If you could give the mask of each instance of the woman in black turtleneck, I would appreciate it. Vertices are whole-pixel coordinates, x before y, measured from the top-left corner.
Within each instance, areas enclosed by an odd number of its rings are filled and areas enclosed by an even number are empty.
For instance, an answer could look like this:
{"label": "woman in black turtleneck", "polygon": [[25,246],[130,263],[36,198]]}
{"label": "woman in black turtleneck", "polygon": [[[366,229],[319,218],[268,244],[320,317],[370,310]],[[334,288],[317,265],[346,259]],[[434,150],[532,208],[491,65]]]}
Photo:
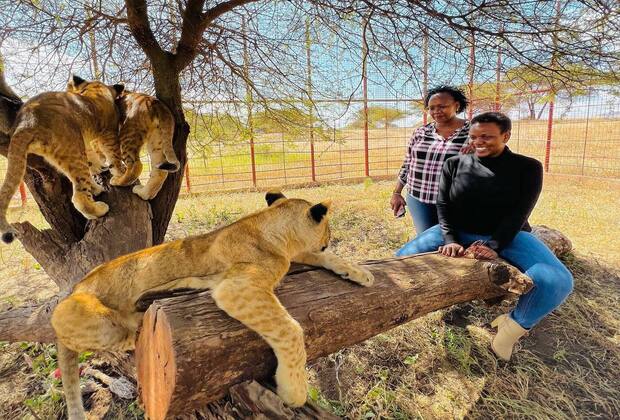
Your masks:
{"label": "woman in black turtleneck", "polygon": [[570,272],[541,241],[529,233],[528,217],[533,209],[542,188],[542,165],[537,160],[511,152],[506,145],[510,137],[511,120],[501,113],[489,112],[474,117],[471,122],[470,141],[476,153],[456,156],[447,160],[442,169],[437,206],[439,224],[429,229],[404,246],[397,253],[398,257],[437,250],[446,256],[459,257],[469,251],[477,258],[495,258],[499,255],[516,266],[533,280],[534,288],[520,298],[516,308],[509,314],[501,315],[491,324],[499,330],[492,343],[493,350],[502,359],[509,360],[514,345],[521,336],[562,303],[572,290],[573,280]]}

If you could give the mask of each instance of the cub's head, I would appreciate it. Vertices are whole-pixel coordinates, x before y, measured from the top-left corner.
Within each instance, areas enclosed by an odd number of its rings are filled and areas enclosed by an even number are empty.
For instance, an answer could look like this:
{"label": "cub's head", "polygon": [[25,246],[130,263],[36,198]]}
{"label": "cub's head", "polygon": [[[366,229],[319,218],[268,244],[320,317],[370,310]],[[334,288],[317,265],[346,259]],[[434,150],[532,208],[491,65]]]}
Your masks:
{"label": "cub's head", "polygon": [[87,81],[73,74],[67,85],[67,92],[78,94],[82,96],[97,100],[99,99],[103,99],[107,101],[114,102],[116,98],[120,96],[124,90],[124,86],[120,84],[111,85],[111,86],[98,81]]}
{"label": "cub's head", "polygon": [[330,237],[330,230],[328,222],[331,200],[327,200],[317,204],[313,204],[303,199],[288,199],[280,191],[271,191],[266,194],[265,198],[269,207],[277,208],[282,222],[287,224],[295,236],[296,242],[303,246],[305,252],[320,252],[326,249],[329,243]]}

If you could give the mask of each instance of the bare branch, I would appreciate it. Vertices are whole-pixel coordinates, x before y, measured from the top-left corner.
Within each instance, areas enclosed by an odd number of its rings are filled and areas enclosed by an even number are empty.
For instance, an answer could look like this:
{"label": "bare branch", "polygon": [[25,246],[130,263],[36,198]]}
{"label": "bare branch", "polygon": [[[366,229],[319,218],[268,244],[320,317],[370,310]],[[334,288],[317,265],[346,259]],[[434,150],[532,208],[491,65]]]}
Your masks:
{"label": "bare branch", "polygon": [[182,30],[176,53],[175,64],[178,71],[182,70],[193,60],[197,53],[197,49],[206,28],[217,18],[239,6],[257,1],[258,0],[232,0],[220,3],[207,11],[203,14],[202,9],[204,5],[204,0],[189,0],[183,16]]}
{"label": "bare branch", "polygon": [[149,59],[153,62],[163,62],[165,53],[157,41],[149,23],[147,0],[126,0],[127,16],[129,27],[134,37]]}

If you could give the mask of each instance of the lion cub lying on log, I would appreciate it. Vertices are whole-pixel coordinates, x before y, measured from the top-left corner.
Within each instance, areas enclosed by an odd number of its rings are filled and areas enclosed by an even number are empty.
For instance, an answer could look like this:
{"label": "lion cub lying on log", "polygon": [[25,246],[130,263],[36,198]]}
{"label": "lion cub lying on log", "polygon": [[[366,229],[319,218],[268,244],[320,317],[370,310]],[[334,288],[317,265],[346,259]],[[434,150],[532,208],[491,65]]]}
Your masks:
{"label": "lion cub lying on log", "polygon": [[371,286],[375,278],[368,270],[325,251],[331,238],[328,223],[329,201],[314,205],[302,199],[288,199],[279,192],[265,195],[269,207],[245,217],[228,226],[206,234],[160,245],[120,257],[96,268],[76,285],[72,293],[55,308],[51,322],[57,336],[58,361],[62,374],[69,419],[84,419],[78,372],[78,352],[90,350],[111,350],[124,351],[134,349],[136,336],[144,314],[136,310],[136,302],[146,293],[183,288],[211,289],[213,298],[218,307],[262,336],[273,349],[278,361],[276,377],[278,395],[290,406],[304,405],[307,392],[306,355],[302,328],[280,303],[274,293],[274,288],[286,274],[292,261],[326,268],[363,286]]}

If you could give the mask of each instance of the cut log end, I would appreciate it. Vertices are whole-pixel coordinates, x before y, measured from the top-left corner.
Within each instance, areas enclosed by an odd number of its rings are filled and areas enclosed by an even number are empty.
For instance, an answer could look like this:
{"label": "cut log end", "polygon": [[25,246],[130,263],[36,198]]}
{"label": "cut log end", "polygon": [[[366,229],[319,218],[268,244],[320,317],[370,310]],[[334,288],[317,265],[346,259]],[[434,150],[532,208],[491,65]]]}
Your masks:
{"label": "cut log end", "polygon": [[494,262],[481,262],[487,266],[487,267],[490,280],[496,285],[513,294],[522,295],[528,292],[532,289],[533,283],[531,279],[514,267],[505,262]]}
{"label": "cut log end", "polygon": [[176,385],[177,369],[172,342],[172,337],[170,325],[164,312],[159,310],[157,305],[152,305],[145,314],[141,330],[136,345],[136,363],[139,380],[139,390],[145,410],[151,420],[162,420],[166,418],[174,390]]}

